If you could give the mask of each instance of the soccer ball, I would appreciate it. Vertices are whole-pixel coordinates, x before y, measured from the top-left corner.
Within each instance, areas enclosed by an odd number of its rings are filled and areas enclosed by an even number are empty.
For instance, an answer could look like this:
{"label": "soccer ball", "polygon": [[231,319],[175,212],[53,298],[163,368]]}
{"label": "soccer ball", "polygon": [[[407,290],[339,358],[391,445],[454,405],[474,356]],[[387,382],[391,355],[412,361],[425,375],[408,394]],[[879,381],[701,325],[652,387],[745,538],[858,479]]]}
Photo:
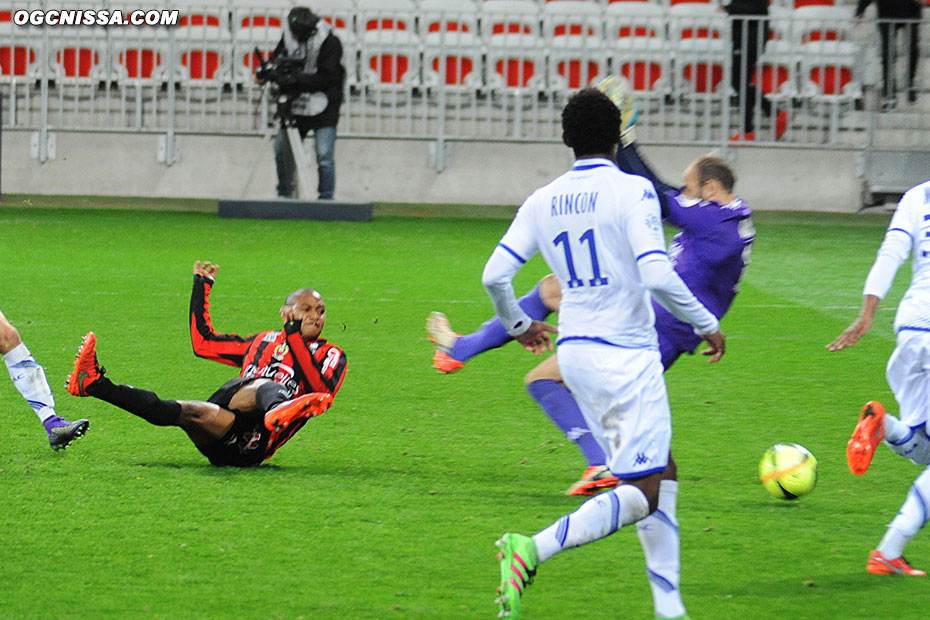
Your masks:
{"label": "soccer ball", "polygon": [[817,459],[805,448],[797,443],[775,444],[767,449],[759,464],[759,476],[764,488],[772,495],[780,499],[791,500],[808,493],[814,488],[817,478]]}

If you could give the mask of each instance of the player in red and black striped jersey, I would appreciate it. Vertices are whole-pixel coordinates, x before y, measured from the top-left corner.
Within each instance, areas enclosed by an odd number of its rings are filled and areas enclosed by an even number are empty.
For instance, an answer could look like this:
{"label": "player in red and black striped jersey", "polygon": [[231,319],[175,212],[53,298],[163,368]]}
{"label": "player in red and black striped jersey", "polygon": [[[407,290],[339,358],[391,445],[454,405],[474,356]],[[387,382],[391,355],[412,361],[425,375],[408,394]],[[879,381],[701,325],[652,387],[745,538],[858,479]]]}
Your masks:
{"label": "player in red and black striped jersey", "polygon": [[113,384],[106,376],[96,357],[96,338],[92,332],[85,336],[67,386],[70,394],[102,399],[160,426],[178,426],[185,430],[197,448],[215,465],[247,466],[257,464],[269,458],[311,418],[327,410],[345,377],[346,359],[341,349],[319,338],[325,323],[325,305],[319,293],[312,289],[301,289],[290,294],[280,312],[285,325],[281,330],[261,332],[248,337],[214,332],[209,314],[209,295],[219,266],[198,261],[194,265],[194,284],[191,298],[190,323],[193,349],[197,356],[242,368],[240,375],[226,383],[206,401],[177,401],[160,399],[155,393],[126,385]]}
{"label": "player in red and black striped jersey", "polygon": [[289,398],[312,392],[325,392],[336,394],[345,375],[346,360],[342,350],[319,337],[325,323],[325,306],[318,292],[311,289],[301,289],[290,294],[280,312],[285,323],[283,330],[261,332],[247,337],[214,332],[209,312],[209,297],[216,274],[216,265],[197,262],[195,266],[195,275],[190,307],[190,325],[193,350],[197,356],[241,368],[240,377],[246,379],[266,378],[285,386]]}

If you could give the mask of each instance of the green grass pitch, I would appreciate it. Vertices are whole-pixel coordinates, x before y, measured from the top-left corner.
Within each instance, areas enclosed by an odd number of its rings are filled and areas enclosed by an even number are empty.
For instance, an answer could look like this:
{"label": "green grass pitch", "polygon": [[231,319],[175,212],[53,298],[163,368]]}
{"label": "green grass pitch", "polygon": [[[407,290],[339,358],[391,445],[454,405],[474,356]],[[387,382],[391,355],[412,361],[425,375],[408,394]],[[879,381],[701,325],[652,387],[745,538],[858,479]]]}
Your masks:
{"label": "green grass pitch", "polygon": [[[91,419],[89,434],[61,454],[50,450],[38,421],[7,379],[0,377],[0,618],[125,619],[475,619],[495,617],[494,592],[498,577],[493,542],[504,530],[532,533],[581,504],[561,494],[584,469],[581,457],[524,393],[521,379],[537,360],[514,345],[478,357],[453,377],[435,374],[422,325],[430,310],[443,310],[458,330],[471,331],[493,311],[479,280],[484,262],[509,222],[502,219],[379,217],[369,224],[220,220],[208,213],[28,208],[10,203],[0,210],[1,307],[47,371],[61,415]],[[881,447],[870,471],[859,479],[847,471],[843,449],[863,402],[877,398],[896,411],[883,371],[893,345],[892,312],[907,283],[909,269],[903,269],[871,332],[856,348],[833,355],[823,349],[857,314],[864,280],[889,217],[759,213],[753,260],[731,313],[723,322],[729,345],[723,362],[710,367],[698,356],[681,359],[667,374],[675,426],[673,447],[679,466],[684,599],[694,620],[925,618],[926,579],[874,577],[864,573],[866,560],[920,469]],[[329,308],[325,335],[348,352],[349,373],[331,411],[310,423],[264,466],[245,470],[211,468],[179,429],[155,427],[102,402],[68,396],[62,386],[83,333],[96,330],[100,358],[112,379],[155,390],[165,398],[203,399],[236,371],[192,356],[187,321],[192,262],[206,258],[222,265],[212,297],[212,316],[218,330],[245,333],[276,327],[284,295],[306,285],[321,290]],[[630,527],[603,541],[564,553],[542,566],[522,606],[526,620],[653,618],[638,538]],[[813,493],[793,503],[767,496],[757,479],[757,463],[766,447],[777,442],[801,442],[820,459],[820,479]],[[906,550],[913,565],[930,569],[930,545],[925,531]],[[522,270],[515,285],[521,293],[548,270],[538,257]]]}

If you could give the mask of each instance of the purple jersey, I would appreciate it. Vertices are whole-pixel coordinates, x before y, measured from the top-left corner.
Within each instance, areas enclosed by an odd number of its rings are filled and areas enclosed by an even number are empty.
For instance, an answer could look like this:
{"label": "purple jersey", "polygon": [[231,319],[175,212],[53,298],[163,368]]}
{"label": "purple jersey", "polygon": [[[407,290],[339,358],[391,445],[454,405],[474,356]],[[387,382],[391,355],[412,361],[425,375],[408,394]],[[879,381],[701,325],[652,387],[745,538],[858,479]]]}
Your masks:
{"label": "purple jersey", "polygon": [[[702,304],[719,319],[726,313],[735,297],[743,271],[748,264],[751,245],[755,235],[750,210],[739,198],[727,205],[721,205],[715,202],[688,202],[679,191],[668,189],[662,197],[664,217],[668,223],[681,229],[670,244],[669,255],[675,270]],[[682,352],[693,352],[702,339],[694,333],[691,326],[677,319],[657,303],[653,301],[663,363],[667,369]]]}

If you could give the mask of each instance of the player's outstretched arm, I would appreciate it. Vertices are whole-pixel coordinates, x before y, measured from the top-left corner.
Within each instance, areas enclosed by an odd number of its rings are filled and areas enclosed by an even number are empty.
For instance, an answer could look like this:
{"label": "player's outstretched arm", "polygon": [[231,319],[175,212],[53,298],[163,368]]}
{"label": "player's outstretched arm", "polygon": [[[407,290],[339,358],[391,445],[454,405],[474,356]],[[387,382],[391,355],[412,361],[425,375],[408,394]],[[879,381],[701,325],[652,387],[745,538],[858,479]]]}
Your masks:
{"label": "player's outstretched arm", "polygon": [[553,351],[553,344],[548,333],[557,333],[557,328],[538,320],[534,320],[527,331],[520,335],[514,338],[523,345],[525,349],[537,355],[539,355],[546,351]]}
{"label": "player's outstretched arm", "polygon": [[871,328],[880,299],[876,296],[872,295],[865,295],[859,317],[838,337],[833,342],[826,346],[827,350],[832,352],[841,350],[855,345]]}
{"label": "player's outstretched arm", "polygon": [[194,275],[198,275],[215,281],[219,266],[208,261],[204,261],[196,260],[193,266],[193,271]]}

